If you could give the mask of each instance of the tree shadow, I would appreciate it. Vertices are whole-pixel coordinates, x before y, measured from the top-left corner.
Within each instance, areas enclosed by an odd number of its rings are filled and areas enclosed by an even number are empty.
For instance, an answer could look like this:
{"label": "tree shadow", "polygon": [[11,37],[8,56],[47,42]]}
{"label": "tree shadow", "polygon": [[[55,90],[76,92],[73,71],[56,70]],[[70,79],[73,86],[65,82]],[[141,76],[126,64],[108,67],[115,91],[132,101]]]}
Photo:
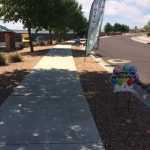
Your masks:
{"label": "tree shadow", "polygon": [[25,55],[38,56],[42,56],[47,53],[48,53],[49,49],[43,49],[41,50],[37,50],[33,52],[23,52],[22,55],[27,56]]}
{"label": "tree shadow", "polygon": [[[36,56],[51,56],[51,55],[56,57],[58,56],[59,58],[59,56],[63,57],[72,56],[72,53],[70,53],[71,50],[74,54],[74,52],[78,55],[73,56],[76,57],[85,57],[85,51],[81,50],[79,50],[73,49],[73,50],[69,48],[52,48],[50,49],[37,50],[31,53],[32,52],[26,52],[22,53],[22,55],[27,56],[27,55]],[[64,51],[65,51],[68,50],[68,53],[64,53]]]}
{"label": "tree shadow", "polygon": [[[6,72],[5,74],[1,74],[0,77],[0,84],[1,82],[0,91],[0,105],[4,102],[7,97],[13,92],[13,88],[19,85],[20,83],[29,72],[30,74],[30,70],[16,70],[13,72]],[[50,50],[50,52],[53,51],[54,49],[43,49],[45,50],[39,50],[32,53],[30,52],[26,52],[22,53],[22,55],[27,56],[29,55],[34,56],[41,56],[45,55],[45,56],[49,54],[47,54]],[[78,55],[74,57],[84,56],[84,52],[82,51],[77,51]],[[60,54],[58,54],[58,56],[62,56],[64,54],[62,53]],[[56,50],[56,51],[60,51],[60,49],[55,49]],[[68,55],[71,56],[70,52]],[[70,49],[67,50],[70,51]],[[66,50],[65,48],[64,50]],[[73,51],[75,51],[74,49]],[[56,56],[55,54],[54,56]],[[65,54],[64,56],[66,56]]]}
{"label": "tree shadow", "polygon": [[[23,141],[37,143],[40,141],[44,142],[40,135],[44,135],[49,144],[49,139],[53,139],[52,143],[58,141],[56,133],[60,135],[59,142],[74,142],[73,139],[80,143],[82,139],[86,144],[89,137],[97,134],[93,131],[88,130],[90,125],[88,121],[88,117],[85,115],[86,109],[83,110],[84,101],[83,98],[83,94],[86,98],[90,108],[105,146],[106,150],[147,150],[150,146],[150,109],[137,99],[130,93],[115,94],[113,91],[110,80],[111,74],[104,72],[89,72],[87,71],[79,73],[80,80],[83,91],[80,88],[80,84],[76,81],[78,77],[76,76],[77,72],[69,70],[60,70],[55,68],[50,70],[33,70],[21,84],[15,79],[13,80],[12,76],[16,74],[21,74],[25,75],[29,72],[25,70],[18,73],[9,73],[5,75],[7,81],[10,77],[14,83],[12,87],[11,83],[7,88],[10,93],[11,93],[14,86],[18,86],[14,90],[13,97],[17,97],[15,103],[9,99],[2,106],[0,117],[7,123],[9,115],[13,114],[13,117],[9,118],[9,124],[3,131],[0,127],[0,141],[4,141],[3,137],[5,136],[5,143],[14,143],[19,144],[23,142]],[[51,119],[54,119],[53,125],[54,130],[65,122],[69,124],[65,127],[65,134],[58,130],[58,131],[47,132],[50,127],[49,126]],[[84,57],[84,51],[77,51],[74,57]],[[64,56],[66,57],[71,55],[70,53],[63,55],[63,53],[55,53],[54,56]],[[81,135],[77,133],[84,124],[84,133]],[[79,110],[83,112],[83,116],[77,116]],[[55,116],[57,112],[61,117],[56,119]],[[24,130],[24,132],[16,130],[20,130],[19,124]],[[30,128],[34,136],[30,132],[26,132]],[[9,104],[10,111],[7,110]],[[39,117],[42,112],[43,117]],[[76,120],[71,119],[75,116]],[[128,107],[130,101],[130,110]],[[1,77],[1,81],[5,78]],[[23,79],[21,76],[19,81]],[[32,81],[36,79],[36,83]],[[34,96],[34,100],[30,98]],[[51,118],[49,120],[47,114]],[[50,50],[54,52],[54,49]],[[52,112],[49,115],[48,112]],[[6,136],[6,131],[8,131]]]}
{"label": "tree shadow", "polygon": [[96,130],[95,125],[90,112],[83,93],[81,88],[80,81],[75,71],[62,69],[55,69],[55,65],[53,69],[48,70],[42,69],[36,69],[26,76],[26,77],[14,90],[14,91],[1,107],[0,112],[0,143],[3,143],[2,147],[7,149],[7,146],[14,145],[19,146],[25,143],[28,143],[28,145],[41,144],[61,144],[59,143],[69,144],[74,147],[80,147],[76,149],[83,149],[83,147],[87,149],[98,149],[98,147],[103,148],[103,145],[101,141],[99,141],[99,136]]}
{"label": "tree shadow", "polygon": [[6,72],[5,74],[1,74],[0,77],[0,84],[1,82],[0,87],[0,105],[2,104],[13,91],[14,87],[18,86],[20,83],[29,72],[29,70],[16,70],[13,72]]}
{"label": "tree shadow", "polygon": [[[21,112],[22,117],[24,116],[27,122],[31,122],[30,119],[34,117],[35,121],[37,117],[39,118],[37,111],[44,113],[43,116],[47,114],[49,109],[50,109],[49,105],[53,105],[51,112],[63,114],[66,109],[65,117],[61,115],[61,118],[58,117],[59,123],[67,118],[68,123],[67,127],[81,127],[80,122],[84,122],[86,118],[85,116],[76,116],[77,122],[72,121],[73,116],[67,115],[69,114],[76,115],[78,111],[83,109],[83,95],[85,96],[88,102],[90,109],[92,113],[106,149],[107,150],[139,150],[148,149],[150,146],[149,139],[150,141],[150,119],[149,121],[150,113],[150,109],[148,108],[131,94],[129,93],[120,93],[116,94],[114,93],[111,85],[110,78],[111,74],[104,72],[84,72],[80,73],[80,81],[82,86],[83,92],[80,89],[80,84],[76,82],[76,72],[67,70],[61,70],[53,69],[49,71],[45,70],[36,70],[32,71],[32,74],[28,74],[27,77],[20,85],[18,81],[15,82],[15,86],[19,85],[14,91],[13,96],[19,98],[14,102],[9,99],[2,106],[1,115],[4,115],[9,110],[3,109],[9,104],[11,112],[10,113],[14,110],[15,113],[20,113],[19,109],[22,111],[23,108],[19,108],[18,105],[25,107],[23,114]],[[45,134],[50,137],[52,135],[54,140],[58,140],[56,137],[56,131],[51,134],[45,132],[50,128],[49,127],[42,130],[41,132],[41,128],[45,124],[39,124],[38,128],[34,123],[30,128],[39,133],[35,135]],[[70,142],[72,142],[70,137],[75,138],[72,134],[72,128],[71,130],[67,130],[60,140],[61,142],[65,142],[70,138]],[[28,73],[25,69],[23,72],[9,73],[4,76],[12,79],[13,83],[15,81],[10,76],[24,75]],[[23,142],[20,140],[30,140],[33,142],[38,142],[39,139],[32,139],[27,133],[24,138],[17,140]],[[19,123],[15,122],[15,127],[19,124],[27,130],[29,128],[23,125],[24,122]],[[11,92],[14,86],[10,85],[8,87],[8,91]],[[13,139],[12,135],[8,134],[8,139]],[[79,135],[76,140],[79,142],[81,140]],[[11,123],[13,124],[15,120],[10,119]],[[128,102],[130,102],[130,109],[128,109]],[[8,126],[9,129],[13,130],[12,126]],[[15,139],[19,138],[21,137],[16,135]],[[90,136],[96,133],[90,133],[89,137]],[[51,117],[56,114],[51,113]],[[34,77],[34,79],[37,82],[32,82]],[[34,99],[30,100],[32,96]],[[79,105],[75,106],[77,102]],[[44,107],[45,107],[46,105],[46,112]],[[47,104],[44,106],[43,103]],[[46,120],[44,121],[48,124]],[[22,80],[22,77],[19,79]],[[27,116],[24,114],[27,113]],[[86,125],[83,126],[86,128]],[[55,123],[55,127],[57,127]],[[84,137],[85,139],[88,137]]]}

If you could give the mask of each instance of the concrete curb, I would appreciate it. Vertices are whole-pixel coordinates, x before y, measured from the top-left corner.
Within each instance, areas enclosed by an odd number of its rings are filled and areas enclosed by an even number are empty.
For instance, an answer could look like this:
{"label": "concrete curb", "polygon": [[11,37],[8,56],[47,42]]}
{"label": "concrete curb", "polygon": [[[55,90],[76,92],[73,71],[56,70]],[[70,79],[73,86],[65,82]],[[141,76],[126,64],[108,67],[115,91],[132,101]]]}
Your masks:
{"label": "concrete curb", "polygon": [[145,44],[150,44],[150,38],[148,38],[144,36],[135,36],[137,37],[132,37],[131,40],[133,40],[133,41]]}

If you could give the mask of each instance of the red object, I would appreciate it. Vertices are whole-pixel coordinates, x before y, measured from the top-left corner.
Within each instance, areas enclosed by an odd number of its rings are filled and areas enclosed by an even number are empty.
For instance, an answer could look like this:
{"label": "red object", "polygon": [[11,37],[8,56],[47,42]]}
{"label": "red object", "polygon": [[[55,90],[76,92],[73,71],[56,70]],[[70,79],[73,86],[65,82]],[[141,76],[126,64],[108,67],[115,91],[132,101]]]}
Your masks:
{"label": "red object", "polygon": [[128,86],[130,86],[135,82],[131,79],[129,79],[127,82]]}

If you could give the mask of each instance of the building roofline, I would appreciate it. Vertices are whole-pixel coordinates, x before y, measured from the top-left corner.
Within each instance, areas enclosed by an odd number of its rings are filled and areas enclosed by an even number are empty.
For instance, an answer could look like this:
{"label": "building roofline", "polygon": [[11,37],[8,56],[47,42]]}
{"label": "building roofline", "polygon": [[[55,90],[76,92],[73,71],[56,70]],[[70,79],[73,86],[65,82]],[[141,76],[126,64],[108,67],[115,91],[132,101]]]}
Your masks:
{"label": "building roofline", "polygon": [[7,28],[7,27],[0,25],[0,32],[14,32],[14,31]]}

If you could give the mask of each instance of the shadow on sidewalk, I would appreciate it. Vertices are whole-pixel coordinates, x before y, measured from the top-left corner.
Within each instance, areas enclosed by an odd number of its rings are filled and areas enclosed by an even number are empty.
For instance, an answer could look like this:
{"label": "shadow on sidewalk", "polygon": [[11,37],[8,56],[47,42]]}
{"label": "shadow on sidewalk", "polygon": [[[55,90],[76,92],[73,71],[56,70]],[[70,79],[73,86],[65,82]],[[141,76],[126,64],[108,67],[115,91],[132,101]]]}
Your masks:
{"label": "shadow on sidewalk", "polygon": [[0,129],[0,143],[3,143],[2,147],[7,149],[7,146],[13,145],[20,146],[23,144],[28,143],[28,145],[36,143],[37,144],[58,144],[62,143],[66,144],[70,144],[80,146],[76,149],[98,149],[99,146],[102,150],[103,145],[99,141],[99,137],[92,118],[89,112],[88,106],[85,102],[84,95],[76,71],[67,70],[61,69],[55,69],[55,65],[51,70],[41,69],[33,70],[32,74],[28,74],[26,79],[23,80],[19,86],[15,88],[13,93],[1,107],[0,112],[0,120],[3,125]]}
{"label": "shadow on sidewalk", "polygon": [[28,51],[30,52],[23,52],[22,55],[27,56],[25,55],[38,56],[43,56],[48,53],[49,49],[44,49],[40,50],[37,50],[33,52]]}
{"label": "shadow on sidewalk", "polygon": [[4,102],[7,97],[13,92],[13,88],[19,85],[20,83],[24,78],[30,71],[28,70],[16,70],[13,72],[7,72],[4,74],[0,74],[0,105]]}
{"label": "shadow on sidewalk", "polygon": [[[31,53],[32,52],[26,52],[22,53],[25,57],[26,55],[37,56],[49,56],[50,53],[54,51],[59,51],[61,52],[56,54],[55,52],[54,56],[56,57],[59,56],[64,57],[68,56],[72,56],[71,53],[66,54],[66,52],[64,55],[64,51],[68,50],[69,51],[75,51],[77,50],[72,50],[69,48],[53,48],[49,49],[37,50]],[[76,57],[85,57],[85,52],[83,51],[78,50],[78,54],[80,54],[75,56]]]}
{"label": "shadow on sidewalk", "polygon": [[[0,89],[0,105],[4,102],[7,97],[13,92],[13,88],[19,85],[20,83],[29,72],[30,74],[30,70],[16,70],[13,72],[7,72],[4,74],[0,74],[0,84],[1,82]],[[22,53],[22,55],[29,56],[27,55],[38,56],[48,56],[48,53],[49,49],[44,49],[42,50],[36,51],[32,53],[30,52],[26,52]],[[59,54],[57,55],[53,55],[56,56],[63,56],[63,54],[63,52]],[[61,50],[63,51],[63,49],[60,48],[61,49],[56,48],[58,49],[55,49],[57,52],[57,50]],[[54,51],[55,50],[54,49],[50,49],[50,51]],[[67,56],[65,55],[64,55],[65,58]],[[82,52],[78,52],[82,54]],[[72,56],[70,55],[68,54],[68,56]],[[70,51],[70,49],[67,50]],[[64,49],[64,51],[65,50],[67,49]]]}
{"label": "shadow on sidewalk", "polygon": [[[86,71],[82,72],[78,72],[83,91],[88,103],[98,128],[100,135],[102,138],[106,148],[106,150],[149,150],[150,146],[150,110],[142,103],[131,94],[114,94],[111,86],[110,79],[111,75],[105,72],[91,72]],[[30,95],[34,95],[38,93],[37,97],[38,97],[40,102],[40,96],[47,96],[51,91],[51,97],[54,101],[61,98],[59,97],[60,93],[64,99],[69,93],[70,95],[72,87],[74,90],[74,95],[71,95],[71,97],[80,97],[80,93],[76,87],[76,80],[74,80],[74,76],[77,72],[66,70],[53,69],[49,71],[45,70],[34,70],[33,73],[36,79],[37,79],[35,83],[29,82],[27,80],[23,81],[25,87],[22,87],[15,91],[15,95],[20,95],[29,97]],[[1,81],[5,79],[6,81],[9,77],[12,80],[13,84],[7,85],[8,93],[12,93],[13,87],[19,85],[19,81],[22,80],[22,76],[21,76],[20,80],[12,79],[13,76],[21,75],[26,75],[29,71],[24,70],[14,73],[9,73],[1,77]],[[78,52],[79,55],[74,56],[76,57],[84,57],[84,52]],[[29,80],[32,81],[32,76],[29,75]],[[128,111],[128,102],[130,102],[130,108]],[[74,111],[68,107],[68,112]],[[1,91],[5,93],[5,88]],[[79,110],[73,110],[78,111],[81,109],[79,105]],[[49,85],[57,85],[54,87]],[[71,87],[66,89],[63,87]],[[45,75],[45,78],[40,78]],[[35,93],[31,90],[34,89]],[[47,104],[51,103],[47,101]],[[39,105],[35,106],[39,108]],[[66,75],[65,79],[63,76]],[[45,82],[44,85],[41,83]],[[63,98],[62,101],[63,104]]]}

